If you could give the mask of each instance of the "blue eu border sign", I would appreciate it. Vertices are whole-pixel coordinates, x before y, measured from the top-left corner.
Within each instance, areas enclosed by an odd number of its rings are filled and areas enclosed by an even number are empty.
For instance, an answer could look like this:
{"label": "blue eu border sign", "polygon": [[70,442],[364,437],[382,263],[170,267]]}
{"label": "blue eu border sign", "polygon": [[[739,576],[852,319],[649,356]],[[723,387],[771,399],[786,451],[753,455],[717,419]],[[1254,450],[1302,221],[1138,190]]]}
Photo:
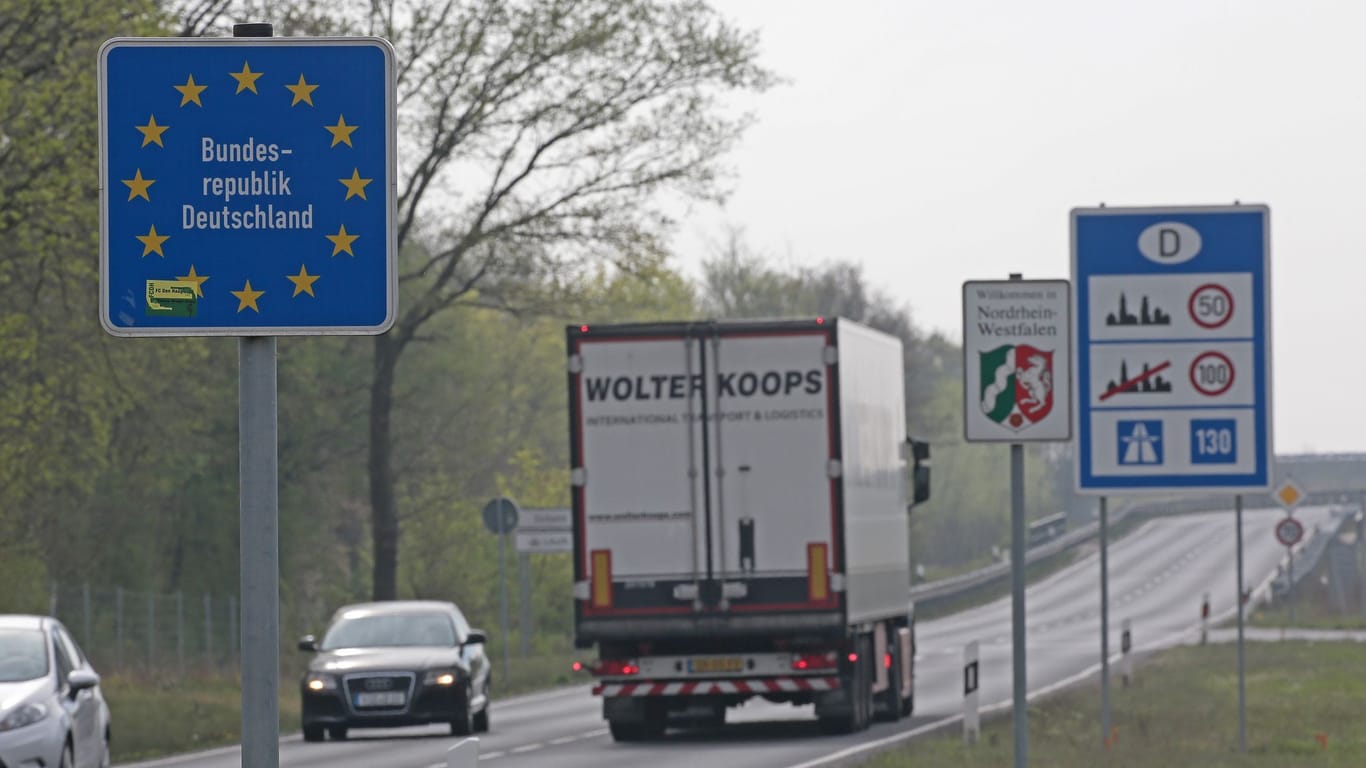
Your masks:
{"label": "blue eu border sign", "polygon": [[1078,428],[1075,462],[1078,491],[1095,495],[1202,490],[1237,493],[1270,490],[1273,455],[1270,326],[1269,209],[1259,204],[1224,207],[1073,209],[1071,216],[1075,381],[1074,394]]}
{"label": "blue eu border sign", "polygon": [[101,323],[110,334],[123,336],[380,334],[392,325],[397,311],[395,78],[393,48],[381,38],[130,38],[109,40],[99,54]]}

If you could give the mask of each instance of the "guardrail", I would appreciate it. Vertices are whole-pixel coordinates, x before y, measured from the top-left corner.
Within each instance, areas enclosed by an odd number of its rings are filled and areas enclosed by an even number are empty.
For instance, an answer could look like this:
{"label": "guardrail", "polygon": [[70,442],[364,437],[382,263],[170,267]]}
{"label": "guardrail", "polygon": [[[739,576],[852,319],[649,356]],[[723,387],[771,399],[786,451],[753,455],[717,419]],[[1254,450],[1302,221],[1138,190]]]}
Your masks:
{"label": "guardrail", "polygon": [[[1006,560],[966,573],[943,579],[912,585],[909,590],[910,600],[923,610],[939,602],[960,597],[975,590],[987,587],[999,580],[1005,580],[1010,575],[1010,562]],[[1146,518],[1188,513],[1225,510],[1229,508],[1229,499],[1223,496],[1134,503],[1123,506],[1110,515],[1109,523],[1112,529],[1131,516]],[[1049,560],[1080,544],[1088,542],[1099,535],[1099,521],[1088,523],[1053,540],[1030,549],[1026,552],[1026,567]],[[1344,492],[1325,491],[1310,494],[1305,504],[1337,504],[1344,496]],[[1269,495],[1258,494],[1244,497],[1248,507],[1279,506]],[[1324,537],[1323,547],[1338,532],[1336,526],[1332,533]],[[1297,561],[1297,577],[1310,570],[1308,562],[1302,571]],[[1345,514],[1339,520],[1338,525],[1347,518]],[[1323,554],[1319,551],[1316,558]]]}

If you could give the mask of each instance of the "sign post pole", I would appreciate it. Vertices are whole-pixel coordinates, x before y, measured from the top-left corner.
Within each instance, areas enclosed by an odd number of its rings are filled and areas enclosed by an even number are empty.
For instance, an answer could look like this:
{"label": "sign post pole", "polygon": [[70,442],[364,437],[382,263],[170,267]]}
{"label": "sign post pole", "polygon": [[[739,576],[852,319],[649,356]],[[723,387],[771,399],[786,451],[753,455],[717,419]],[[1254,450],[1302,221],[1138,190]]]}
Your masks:
{"label": "sign post pole", "polygon": [[529,554],[518,552],[519,568],[519,585],[520,589],[519,602],[519,619],[520,657],[525,660],[530,654],[530,640],[532,632],[532,616]]}
{"label": "sign post pole", "polygon": [[[239,489],[240,588],[242,599],[241,731],[243,764],[265,768],[279,767],[279,627],[277,339],[273,336],[239,337]],[[234,24],[233,37],[272,37],[272,24]]]}
{"label": "sign post pole", "polygon": [[498,533],[498,563],[500,592],[499,607],[502,638],[503,673],[505,680],[510,679],[510,648],[511,642],[508,603],[506,568],[506,544],[508,532],[504,530]]}
{"label": "sign post pole", "polygon": [[486,503],[481,512],[486,528],[498,536],[498,560],[499,606],[504,679],[510,678],[510,649],[511,641],[508,602],[506,568],[506,548],[508,535],[517,530],[521,511],[517,504],[511,499],[499,496]]}
{"label": "sign post pole", "polygon": [[1023,444],[1011,443],[1011,509],[1012,631],[1013,691],[1014,724],[1014,768],[1024,768],[1028,762],[1026,643],[1025,580],[1026,541],[1023,479],[1024,475]]}
{"label": "sign post pole", "polygon": [[279,605],[277,421],[277,342],[274,336],[239,338],[240,543],[241,637],[241,691],[242,765],[276,768],[279,764],[278,664],[279,660]]}
{"label": "sign post pole", "polygon": [[1240,752],[1246,752],[1246,697],[1245,674],[1244,618],[1246,598],[1244,591],[1243,522],[1243,495],[1236,495],[1235,500],[1237,566],[1237,632],[1238,712],[1239,726],[1238,743]]}
{"label": "sign post pole", "polygon": [[1100,574],[1100,600],[1101,682],[1102,699],[1101,708],[1102,744],[1107,744],[1110,736],[1109,677],[1108,624],[1109,615],[1108,594],[1108,521],[1107,498],[1102,495],[1099,500]]}

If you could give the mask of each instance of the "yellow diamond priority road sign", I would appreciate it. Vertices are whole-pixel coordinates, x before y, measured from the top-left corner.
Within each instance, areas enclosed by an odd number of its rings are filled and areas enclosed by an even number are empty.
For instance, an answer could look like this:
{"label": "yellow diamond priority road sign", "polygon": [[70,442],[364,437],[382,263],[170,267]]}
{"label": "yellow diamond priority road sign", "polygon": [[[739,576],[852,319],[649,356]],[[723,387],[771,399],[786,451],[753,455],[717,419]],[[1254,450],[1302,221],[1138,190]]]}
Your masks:
{"label": "yellow diamond priority road sign", "polygon": [[1304,490],[1292,479],[1286,478],[1276,489],[1273,494],[1283,507],[1288,510],[1292,510],[1302,502],[1307,496]]}

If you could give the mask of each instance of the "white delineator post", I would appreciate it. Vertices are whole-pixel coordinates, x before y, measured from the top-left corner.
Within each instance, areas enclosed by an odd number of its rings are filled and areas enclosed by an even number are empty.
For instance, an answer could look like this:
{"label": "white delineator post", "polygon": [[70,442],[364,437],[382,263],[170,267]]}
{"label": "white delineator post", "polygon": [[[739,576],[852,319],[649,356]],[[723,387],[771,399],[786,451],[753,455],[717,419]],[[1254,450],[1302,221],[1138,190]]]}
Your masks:
{"label": "white delineator post", "polygon": [[1200,641],[1202,645],[1207,644],[1210,610],[1210,596],[1207,591],[1203,596],[1201,608],[1201,628]]}
{"label": "white delineator post", "polygon": [[468,738],[457,743],[448,750],[446,764],[447,768],[477,768],[479,760],[479,738]]}
{"label": "white delineator post", "polygon": [[1132,680],[1132,659],[1131,650],[1132,646],[1131,631],[1131,623],[1130,619],[1125,619],[1122,624],[1121,645],[1121,673],[1123,685],[1127,687]]}
{"label": "white delineator post", "polygon": [[964,738],[966,743],[971,744],[976,742],[980,736],[980,722],[978,684],[979,679],[978,642],[972,641],[965,645],[964,652],[963,680],[964,702]]}

